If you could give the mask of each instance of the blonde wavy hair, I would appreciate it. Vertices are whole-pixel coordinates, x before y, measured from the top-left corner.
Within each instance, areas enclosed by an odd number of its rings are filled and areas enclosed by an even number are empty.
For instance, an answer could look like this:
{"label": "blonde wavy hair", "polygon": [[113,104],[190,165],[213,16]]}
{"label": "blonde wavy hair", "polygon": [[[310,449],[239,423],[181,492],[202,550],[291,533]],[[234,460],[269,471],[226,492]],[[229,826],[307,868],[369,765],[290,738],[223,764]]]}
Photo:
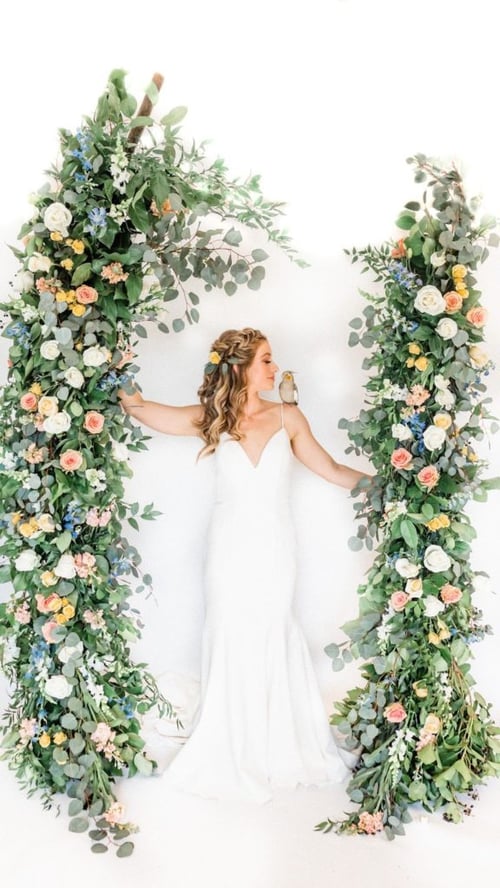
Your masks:
{"label": "blonde wavy hair", "polygon": [[207,365],[211,372],[205,371],[203,381],[198,392],[203,411],[202,416],[196,424],[205,443],[197,458],[214,453],[219,443],[222,433],[227,432],[237,441],[243,437],[239,429],[247,397],[246,370],[253,360],[260,344],[268,339],[260,330],[247,327],[239,330],[230,329],[225,331],[212,343],[211,352],[216,352],[221,361],[215,365]]}

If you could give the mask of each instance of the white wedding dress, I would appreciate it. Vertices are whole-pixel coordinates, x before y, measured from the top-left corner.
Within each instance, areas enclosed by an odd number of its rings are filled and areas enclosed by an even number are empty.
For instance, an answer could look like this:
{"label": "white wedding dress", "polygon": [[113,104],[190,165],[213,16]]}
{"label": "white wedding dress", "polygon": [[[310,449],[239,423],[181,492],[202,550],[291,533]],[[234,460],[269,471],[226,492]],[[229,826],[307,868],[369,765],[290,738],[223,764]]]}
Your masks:
{"label": "white wedding dress", "polygon": [[337,750],[322,700],[305,637],[293,611],[295,572],[295,540],[289,500],[292,453],[281,409],[281,427],[269,438],[255,466],[241,444],[225,432],[214,456],[216,463],[216,501],[209,532],[206,572],[206,617],[202,639],[200,703],[191,734],[161,777],[168,785],[200,796],[219,799],[245,799],[263,803],[272,799],[274,788],[295,787],[299,784],[322,786],[343,781],[350,773]]}

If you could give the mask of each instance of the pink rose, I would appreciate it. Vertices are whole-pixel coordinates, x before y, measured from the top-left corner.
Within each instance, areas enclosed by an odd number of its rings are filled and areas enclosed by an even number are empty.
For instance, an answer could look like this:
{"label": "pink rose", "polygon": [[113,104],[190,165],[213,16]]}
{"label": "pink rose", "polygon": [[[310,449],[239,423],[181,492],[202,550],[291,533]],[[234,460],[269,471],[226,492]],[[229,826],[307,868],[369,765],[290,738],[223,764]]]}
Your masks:
{"label": "pink rose", "polygon": [[77,302],[83,305],[91,304],[97,301],[98,297],[98,293],[96,289],[85,284],[78,287],[75,292]]}
{"label": "pink rose", "polygon": [[106,527],[110,520],[113,513],[109,510],[103,510],[100,516],[99,521],[99,526],[104,527]]}
{"label": "pink rose", "polygon": [[72,450],[70,449],[61,454],[60,459],[60,464],[63,470],[67,472],[75,471],[81,467],[83,462],[82,454],[78,451]]}
{"label": "pink rose", "polygon": [[58,624],[56,621],[50,620],[45,623],[42,627],[41,631],[44,638],[47,643],[54,643],[57,641],[52,636],[53,631],[57,628]]}
{"label": "pink rose", "polygon": [[93,507],[88,511],[86,516],[85,521],[88,526],[95,527],[99,526],[99,517],[97,508]]}
{"label": "pink rose", "polygon": [[392,723],[399,723],[405,720],[407,714],[402,704],[398,702],[393,703],[388,705],[384,710],[384,715],[387,720]]}
{"label": "pink rose", "polygon": [[461,309],[462,305],[462,298],[460,294],[452,290],[444,294],[446,305],[445,311],[450,314],[455,312]]}
{"label": "pink rose", "polygon": [[395,592],[391,595],[390,602],[394,610],[398,612],[403,610],[410,599],[410,597],[405,591],[400,590]]}
{"label": "pink rose", "polygon": [[440,592],[440,596],[442,600],[445,604],[452,604],[458,602],[462,596],[462,592],[459,588],[447,583],[441,588]]}
{"label": "pink rose", "polygon": [[482,327],[486,321],[487,317],[487,310],[481,306],[475,306],[468,311],[466,315],[466,319],[475,327]]}
{"label": "pink rose", "polygon": [[55,593],[52,593],[46,597],[41,594],[36,594],[37,608],[39,612],[44,614],[47,613],[52,612],[57,609],[55,606],[60,600],[60,596]]}
{"label": "pink rose", "polygon": [[101,432],[103,428],[104,424],[104,416],[100,413],[96,411],[90,411],[86,413],[84,423],[84,427],[89,433],[96,434]]}
{"label": "pink rose", "polygon": [[426,487],[431,488],[435,486],[439,479],[439,473],[435,466],[426,466],[418,472],[417,479]]}
{"label": "pink rose", "polygon": [[403,469],[408,468],[411,464],[413,459],[412,455],[409,451],[404,448],[398,448],[394,450],[391,456],[391,464],[394,468],[399,469]]}
{"label": "pink rose", "polygon": [[31,392],[26,392],[28,393],[23,394],[20,400],[20,404],[22,409],[31,411],[36,409],[38,403],[35,394]]}

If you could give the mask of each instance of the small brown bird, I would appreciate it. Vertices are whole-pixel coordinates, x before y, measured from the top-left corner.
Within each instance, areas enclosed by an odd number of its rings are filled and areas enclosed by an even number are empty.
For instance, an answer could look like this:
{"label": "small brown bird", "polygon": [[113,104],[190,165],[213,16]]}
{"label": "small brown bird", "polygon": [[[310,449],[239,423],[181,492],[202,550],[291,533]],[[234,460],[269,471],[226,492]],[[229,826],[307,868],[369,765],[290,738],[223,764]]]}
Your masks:
{"label": "small brown bird", "polygon": [[298,389],[295,382],[293,372],[289,370],[283,371],[281,381],[278,388],[280,397],[283,403],[298,405]]}

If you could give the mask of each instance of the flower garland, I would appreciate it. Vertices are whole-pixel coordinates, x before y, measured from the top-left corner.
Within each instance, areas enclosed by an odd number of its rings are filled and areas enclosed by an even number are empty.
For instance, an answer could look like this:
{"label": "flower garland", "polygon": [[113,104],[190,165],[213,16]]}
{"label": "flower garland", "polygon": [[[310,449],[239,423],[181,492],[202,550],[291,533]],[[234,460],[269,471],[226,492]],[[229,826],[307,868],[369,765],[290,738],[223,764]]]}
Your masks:
{"label": "flower garland", "polygon": [[378,472],[364,504],[356,504],[357,517],[365,520],[349,543],[353,550],[378,543],[376,558],[365,583],[359,587],[360,611],[358,618],[342,626],[349,641],[324,648],[336,672],[354,658],[364,658],[364,686],[349,691],[330,719],[341,734],[344,747],[361,754],[347,790],[358,809],[341,821],[326,820],[316,825],[316,830],[371,834],[384,829],[388,839],[403,833],[411,805],[417,801],[428,811],[442,809],[444,818],[457,822],[472,809],[464,793],[476,799],[475,785],[500,772],[500,729],[490,721],[490,707],[474,687],[470,672],[471,644],[491,631],[473,603],[473,592],[486,575],[470,567],[470,545],[476,533],[463,509],[470,498],[485,500],[489,490],[500,487],[500,478],[480,479],[487,461],[478,458],[473,441],[482,439],[485,423],[496,418],[488,412],[485,379],[494,365],[481,346],[487,313],[481,302],[473,270],[488,257],[488,246],[497,246],[496,220],[488,216],[475,223],[476,201],[466,202],[461,178],[455,168],[444,170],[421,154],[409,159],[416,167],[416,182],[429,181],[423,203],[409,202],[396,223],[406,234],[395,243],[345,252],[373,272],[383,292],[363,294],[369,303],[351,323],[350,346],[360,344],[371,351],[362,366],[372,372],[366,385],[368,406],[355,419],[339,421],[353,443],[345,452],[366,453]]}
{"label": "flower garland", "polygon": [[[129,599],[152,584],[150,576],[141,574],[139,553],[122,534],[124,520],[137,530],[137,518],[154,519],[155,510],[124,501],[124,479],[131,477],[127,451],[145,450],[147,438],[119,408],[117,387],[129,387],[136,365],[124,370],[119,361],[134,337],[148,335],[141,321],[152,319],[165,334],[199,321],[199,296],[190,283],[197,280],[205,292],[221,286],[230,296],[243,284],[256,291],[263,280],[266,254],[261,248],[244,253],[241,233],[225,221],[230,219],[261,230],[299,264],[287,237],[273,224],[283,205],[264,200],[257,176],[241,182],[229,179],[223,161],[209,162],[202,148],[186,148],[177,134],[185,109],[176,107],[157,124],[150,116],[136,115],[137,100],[126,91],[123,71],[113,71],[93,117],[85,119],[79,132],[61,131],[62,162],[33,199],[35,214],[21,229],[24,249],[14,251],[20,263],[11,300],[0,307],[10,316],[3,334],[11,339],[8,379],[0,403],[1,544],[0,582],[13,583],[11,599],[0,605],[0,662],[12,688],[11,702],[4,716],[2,754],[25,787],[41,791],[48,808],[56,791],[69,795],[69,830],[89,833],[95,854],[114,846],[121,857],[132,853],[135,825],[127,821],[112,788],[117,776],[152,773],[157,764],[144,753],[140,716],[155,705],[163,716],[178,717],[143,664],[131,663],[129,643],[140,637],[141,622]],[[140,128],[151,134],[150,145],[135,146]],[[153,81],[147,91],[153,105],[159,91]]]}

